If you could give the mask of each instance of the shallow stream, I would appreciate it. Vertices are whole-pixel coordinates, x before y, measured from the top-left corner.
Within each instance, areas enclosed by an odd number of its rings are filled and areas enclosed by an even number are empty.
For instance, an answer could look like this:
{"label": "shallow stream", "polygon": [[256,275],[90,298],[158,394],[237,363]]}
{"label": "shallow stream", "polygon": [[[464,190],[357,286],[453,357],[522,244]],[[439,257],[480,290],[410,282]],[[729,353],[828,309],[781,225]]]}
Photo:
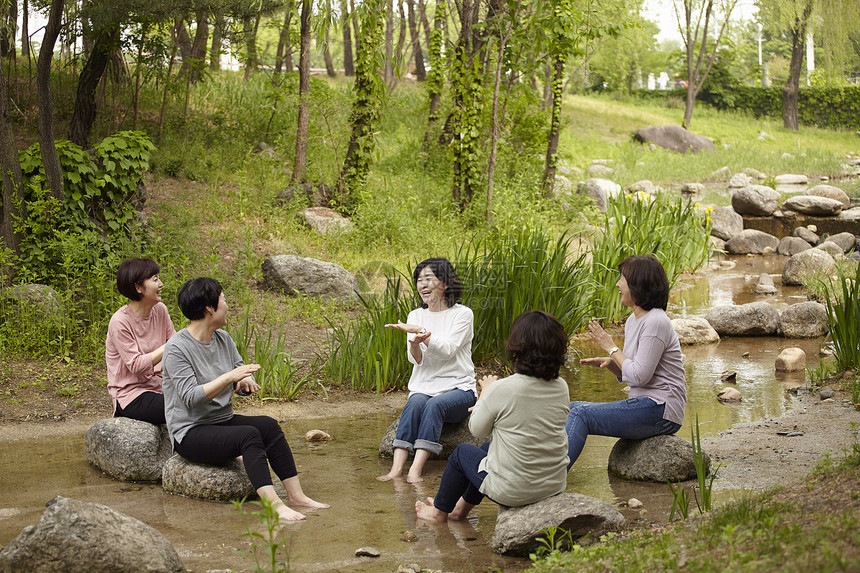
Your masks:
{"label": "shallow stream", "polygon": [[[501,557],[489,550],[498,507],[489,501],[477,507],[468,523],[436,527],[415,524],[414,502],[435,493],[445,462],[430,461],[425,471],[425,484],[379,483],[373,478],[387,471],[391,461],[378,459],[378,442],[395,414],[289,421],[283,428],[295,454],[305,491],[316,499],[331,503],[332,509],[306,512],[309,520],[287,527],[291,571],[396,571],[399,564],[416,563],[425,568],[454,572],[498,570],[521,571],[529,560]],[[15,538],[26,525],[37,523],[47,502],[56,495],[102,503],[155,527],[173,543],[191,571],[249,570],[254,564],[244,537],[243,518],[232,505],[197,501],[166,494],[159,484],[133,484],[114,481],[86,462],[82,430],[72,436],[0,441],[0,546]],[[821,341],[772,338],[726,338],[716,344],[684,348],[688,387],[686,421],[678,435],[688,440],[697,415],[703,437],[714,435],[736,423],[779,416],[794,406],[788,389],[804,384],[804,374],[775,374],[773,361],[783,348],[797,345],[807,353],[807,366],[815,368]],[[682,280],[671,297],[669,312],[679,316],[703,315],[713,306],[766,300],[780,309],[806,299],[800,288],[781,287],[779,277],[786,257],[732,257],[733,267]],[[591,437],[568,479],[568,490],[616,503],[636,497],[646,504],[639,510],[621,509],[629,520],[666,522],[672,498],[666,485],[629,482],[607,475],[607,458],[615,439]],[[609,372],[576,366],[575,361],[562,376],[569,382],[573,400],[610,401],[626,397]],[[737,370],[737,386],[745,398],[736,405],[720,404],[715,397],[721,371]],[[780,293],[769,298],[751,294],[751,284],[763,271],[772,274]],[[310,429],[323,429],[335,438],[319,446],[305,443],[302,436]],[[380,558],[354,557],[355,549],[370,545],[382,551]],[[597,346],[578,341],[574,346],[584,357],[598,354]],[[731,498],[735,492],[718,492],[716,502]],[[404,532],[415,534],[412,541],[400,540]]]}

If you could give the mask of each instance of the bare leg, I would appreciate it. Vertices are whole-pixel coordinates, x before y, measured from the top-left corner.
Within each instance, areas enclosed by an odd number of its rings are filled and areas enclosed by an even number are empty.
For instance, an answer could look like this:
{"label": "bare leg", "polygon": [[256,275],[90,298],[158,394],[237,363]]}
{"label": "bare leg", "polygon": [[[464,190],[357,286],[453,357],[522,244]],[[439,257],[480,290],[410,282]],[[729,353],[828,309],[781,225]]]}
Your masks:
{"label": "bare leg", "polygon": [[280,499],[275,490],[273,485],[268,485],[256,489],[259,497],[270,502],[277,512],[280,522],[292,522],[305,520],[306,516],[290,508]]}
{"label": "bare leg", "polygon": [[448,519],[457,521],[461,520],[465,520],[468,516],[469,512],[475,507],[474,504],[468,503],[461,497],[456,504],[454,510],[448,515]]}
{"label": "bare leg", "polygon": [[393,453],[393,460],[392,467],[388,474],[383,475],[376,478],[379,481],[388,481],[401,476],[407,460],[409,452],[403,448],[394,448]]}
{"label": "bare leg", "polygon": [[416,514],[418,518],[429,522],[438,523],[446,523],[449,515],[436,508],[433,504],[433,498],[427,497],[427,504],[417,501],[415,505]]}
{"label": "bare leg", "polygon": [[291,504],[320,509],[330,508],[329,504],[318,502],[310,498],[303,492],[298,476],[294,476],[281,481],[288,494],[289,498]]}
{"label": "bare leg", "polygon": [[416,449],[412,465],[411,466],[407,475],[406,481],[409,483],[419,483],[424,481],[422,475],[424,466],[431,454],[430,450]]}

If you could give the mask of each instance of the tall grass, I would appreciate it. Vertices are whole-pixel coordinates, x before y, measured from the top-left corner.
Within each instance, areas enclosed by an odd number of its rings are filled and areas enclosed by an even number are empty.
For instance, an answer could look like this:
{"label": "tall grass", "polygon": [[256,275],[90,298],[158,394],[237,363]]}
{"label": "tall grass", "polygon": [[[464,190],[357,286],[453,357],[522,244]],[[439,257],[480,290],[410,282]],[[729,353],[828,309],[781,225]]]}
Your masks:
{"label": "tall grass", "polygon": [[709,256],[708,239],[711,224],[708,212],[702,216],[698,205],[668,193],[660,193],[654,198],[642,192],[631,194],[621,194],[610,201],[607,210],[601,217],[602,227],[596,224],[591,240],[592,270],[594,279],[601,287],[597,297],[595,314],[608,322],[618,321],[629,312],[622,306],[615,288],[618,264],[628,256],[652,254],[662,263],[671,285],[684,271],[696,271],[707,261]]}
{"label": "tall grass", "polygon": [[843,371],[860,368],[860,265],[855,265],[853,276],[841,267],[837,266],[837,276],[834,283],[828,283],[825,301],[829,318],[828,331],[834,346],[834,354],[838,368]]}

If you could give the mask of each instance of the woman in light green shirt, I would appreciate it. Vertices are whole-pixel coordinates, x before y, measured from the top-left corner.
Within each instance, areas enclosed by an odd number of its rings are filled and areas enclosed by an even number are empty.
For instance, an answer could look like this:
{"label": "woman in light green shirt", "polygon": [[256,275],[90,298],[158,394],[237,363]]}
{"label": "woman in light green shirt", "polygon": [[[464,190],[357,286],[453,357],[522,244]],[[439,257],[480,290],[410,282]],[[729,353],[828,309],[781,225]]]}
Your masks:
{"label": "woman in light green shirt", "polygon": [[459,445],[449,457],[436,497],[416,504],[416,514],[421,519],[434,522],[463,519],[485,496],[502,505],[512,507],[527,505],[562,492],[566,488],[567,437],[563,427],[569,411],[569,391],[566,382],[557,376],[564,361],[569,340],[561,324],[549,314],[539,311],[529,311],[515,318],[506,348],[517,374],[500,380],[491,375],[479,381],[482,390],[469,421],[469,428],[477,438],[490,437],[491,441],[479,447],[469,444]]}

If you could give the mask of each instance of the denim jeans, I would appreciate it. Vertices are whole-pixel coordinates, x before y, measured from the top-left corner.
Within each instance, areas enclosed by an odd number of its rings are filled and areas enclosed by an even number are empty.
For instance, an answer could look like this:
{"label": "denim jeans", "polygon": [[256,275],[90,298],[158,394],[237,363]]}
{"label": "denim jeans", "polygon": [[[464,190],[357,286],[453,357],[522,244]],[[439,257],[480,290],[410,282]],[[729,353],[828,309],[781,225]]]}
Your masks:
{"label": "denim jeans", "polygon": [[477,402],[474,392],[454,389],[432,397],[425,394],[415,393],[410,396],[401,414],[393,446],[411,451],[415,449],[425,449],[437,455],[442,451],[442,446],[439,442],[443,424],[463,422],[469,415],[468,409]]}
{"label": "denim jeans", "polygon": [[470,444],[460,444],[450,455],[440,483],[439,489],[434,500],[434,507],[446,513],[451,513],[460,497],[472,505],[478,505],[485,496],[480,493],[479,489],[488,473],[484,471],[478,471],[479,463],[488,455],[489,441],[480,447]]}
{"label": "denim jeans", "polygon": [[676,433],[681,428],[679,424],[663,419],[665,404],[656,404],[652,399],[643,397],[605,403],[593,402],[571,402],[571,409],[565,427],[568,437],[569,471],[583,449],[588,434],[629,439],[643,439],[654,436]]}

